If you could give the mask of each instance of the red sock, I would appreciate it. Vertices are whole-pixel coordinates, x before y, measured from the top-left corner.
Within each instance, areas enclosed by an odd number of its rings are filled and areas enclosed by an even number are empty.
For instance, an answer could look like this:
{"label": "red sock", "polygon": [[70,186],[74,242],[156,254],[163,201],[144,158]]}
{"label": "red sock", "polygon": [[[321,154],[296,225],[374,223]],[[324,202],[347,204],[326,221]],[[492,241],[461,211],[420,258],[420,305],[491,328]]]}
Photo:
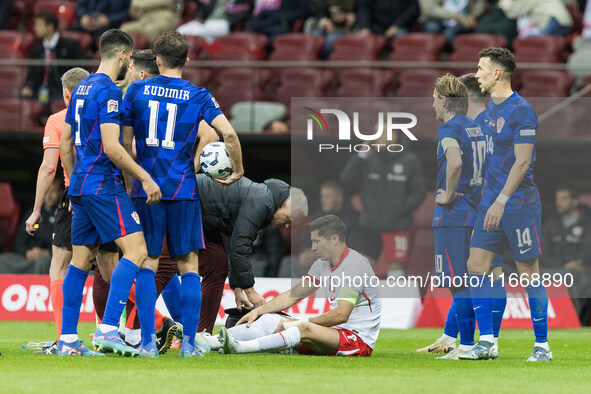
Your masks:
{"label": "red sock", "polygon": [[129,313],[127,317],[126,324],[126,328],[134,329],[134,322],[136,318],[137,312],[137,308],[135,305],[135,283],[134,283],[131,288],[129,297],[128,301],[128,305],[133,302],[133,307]]}
{"label": "red sock", "polygon": [[155,328],[156,330],[160,329],[162,325],[165,318],[166,317],[157,310],[159,309],[155,309]]}
{"label": "red sock", "polygon": [[57,279],[50,282],[50,297],[52,305],[55,323],[56,323],[57,338],[58,340],[61,334],[62,318],[63,294],[62,289],[63,279]]}

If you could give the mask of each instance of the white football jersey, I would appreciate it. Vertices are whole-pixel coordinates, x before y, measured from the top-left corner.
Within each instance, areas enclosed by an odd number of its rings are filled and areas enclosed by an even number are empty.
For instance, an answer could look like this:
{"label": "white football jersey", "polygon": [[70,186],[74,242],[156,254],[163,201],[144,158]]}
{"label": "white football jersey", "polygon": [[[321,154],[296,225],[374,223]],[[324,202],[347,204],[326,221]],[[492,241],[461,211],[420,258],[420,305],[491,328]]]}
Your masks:
{"label": "white football jersey", "polygon": [[332,309],[336,308],[338,304],[337,298],[342,288],[355,290],[359,295],[347,322],[333,327],[347,329],[357,334],[372,350],[378,337],[381,317],[381,301],[378,288],[379,282],[368,260],[354,249],[345,248],[340,261],[333,269],[329,261],[316,260],[307,274],[312,277],[315,284],[320,287],[316,294],[317,298],[328,298]]}

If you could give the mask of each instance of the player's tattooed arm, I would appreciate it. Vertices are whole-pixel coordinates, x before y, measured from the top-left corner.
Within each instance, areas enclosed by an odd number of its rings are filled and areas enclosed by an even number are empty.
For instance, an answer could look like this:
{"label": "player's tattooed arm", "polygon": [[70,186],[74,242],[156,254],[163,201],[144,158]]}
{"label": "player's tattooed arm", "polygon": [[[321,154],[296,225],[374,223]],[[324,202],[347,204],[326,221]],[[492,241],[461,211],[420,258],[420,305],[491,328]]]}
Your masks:
{"label": "player's tattooed arm", "polygon": [[68,178],[71,178],[74,162],[74,142],[72,136],[72,129],[70,123],[65,123],[62,134],[62,137],[60,143],[60,149],[61,159]]}
{"label": "player's tattooed arm", "polygon": [[[500,194],[510,198],[521,182],[531,164],[531,157],[532,159],[534,145],[530,143],[520,143],[514,145],[515,161],[510,171],[505,184]],[[504,212],[505,203],[501,202],[497,199],[491,206],[487,212],[483,225],[485,231],[494,231],[500,226],[500,222]]]}
{"label": "player's tattooed arm", "polygon": [[199,172],[200,168],[199,157],[203,149],[208,143],[213,142],[219,141],[219,137],[213,128],[204,121],[202,120],[199,125],[198,131],[199,143],[196,150],[194,159],[195,173]]}
{"label": "player's tattooed arm", "polygon": [[241,148],[239,139],[235,131],[226,117],[222,114],[220,114],[211,122],[211,126],[219,133],[222,135],[227,150],[232,162],[233,173],[225,180],[217,179],[215,181],[224,185],[229,185],[240,179],[244,174]]}
{"label": "player's tattooed arm", "polygon": [[[133,152],[133,145],[134,131],[132,126],[123,126],[122,137],[122,145],[125,149],[129,156],[133,158],[134,157]],[[127,171],[123,171],[123,175],[127,191],[130,195],[134,177]]]}
{"label": "player's tattooed arm", "polygon": [[161,198],[161,192],[159,187],[145,170],[139,166],[127,152],[119,142],[120,126],[115,123],[103,123],[100,127],[103,146],[104,151],[111,161],[123,171],[127,171],[135,178],[141,181],[144,189],[147,195],[147,203],[151,205],[159,202]]}

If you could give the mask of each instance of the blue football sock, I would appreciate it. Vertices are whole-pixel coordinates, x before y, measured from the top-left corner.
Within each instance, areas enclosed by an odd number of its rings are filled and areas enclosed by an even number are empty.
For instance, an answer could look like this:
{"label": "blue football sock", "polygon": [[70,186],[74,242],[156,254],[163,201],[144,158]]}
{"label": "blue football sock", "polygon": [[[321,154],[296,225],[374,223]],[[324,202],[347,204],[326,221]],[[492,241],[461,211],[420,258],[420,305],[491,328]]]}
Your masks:
{"label": "blue football sock", "polygon": [[535,285],[530,285],[525,288],[527,292],[528,296],[531,315],[536,342],[541,343],[547,342],[548,324],[547,318],[548,310],[548,296],[545,287],[539,282]]}
{"label": "blue football sock", "polygon": [[181,300],[182,315],[183,337],[188,337],[189,344],[194,345],[194,341],[199,319],[202,297],[200,276],[196,273],[189,272],[182,276],[181,291],[182,295]]}
{"label": "blue football sock", "polygon": [[481,337],[484,335],[493,335],[492,320],[492,303],[493,291],[489,277],[484,275],[474,275],[470,274],[470,289],[472,296],[473,307],[475,315],[479,328]]}
{"label": "blue football sock", "polygon": [[455,302],[455,298],[454,298],[449,308],[445,323],[444,330],[444,334],[454,338],[458,338],[457,337],[459,331],[458,324],[456,317]]}
{"label": "blue football sock", "polygon": [[460,336],[460,345],[474,345],[475,319],[475,315],[471,296],[471,292],[468,287],[457,292],[453,292],[455,309]]}
{"label": "blue football sock", "polygon": [[83,295],[84,286],[88,273],[70,264],[64,279],[62,287],[63,291],[62,320],[61,334],[64,335],[73,334],[77,334],[77,327]]}
{"label": "blue football sock", "polygon": [[136,279],[136,289],[135,298],[142,336],[142,345],[147,345],[150,343],[155,332],[155,308],[157,297],[156,285],[154,280],[155,272],[148,268],[141,268]]}
{"label": "blue football sock", "polygon": [[492,313],[492,320],[494,337],[497,338],[499,337],[500,330],[507,301],[507,293],[502,279],[498,279],[493,282],[493,290]]}
{"label": "blue football sock", "polygon": [[117,265],[112,273],[109,293],[103,319],[101,323],[107,325],[118,326],[119,324],[120,317],[129,297],[131,287],[140,269],[139,267],[126,258],[122,258]]}
{"label": "blue football sock", "polygon": [[162,292],[162,296],[170,315],[175,322],[180,322],[182,318],[182,310],[179,301],[181,298],[181,284],[178,275],[175,274],[170,280]]}

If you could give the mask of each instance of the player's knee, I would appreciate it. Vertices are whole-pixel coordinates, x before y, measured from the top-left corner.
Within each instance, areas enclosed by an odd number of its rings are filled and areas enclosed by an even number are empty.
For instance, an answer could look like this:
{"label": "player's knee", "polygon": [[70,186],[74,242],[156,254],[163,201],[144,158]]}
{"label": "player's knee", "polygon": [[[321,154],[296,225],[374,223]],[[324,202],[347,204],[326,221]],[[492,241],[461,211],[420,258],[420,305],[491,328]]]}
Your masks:
{"label": "player's knee", "polygon": [[309,322],[305,322],[298,324],[298,328],[300,332],[300,336],[301,340],[309,338],[313,329],[313,324]]}
{"label": "player's knee", "polygon": [[138,245],[138,247],[128,251],[127,250],[123,257],[131,261],[135,264],[139,266],[142,266],[148,256],[148,252],[146,247],[145,244],[143,245]]}

